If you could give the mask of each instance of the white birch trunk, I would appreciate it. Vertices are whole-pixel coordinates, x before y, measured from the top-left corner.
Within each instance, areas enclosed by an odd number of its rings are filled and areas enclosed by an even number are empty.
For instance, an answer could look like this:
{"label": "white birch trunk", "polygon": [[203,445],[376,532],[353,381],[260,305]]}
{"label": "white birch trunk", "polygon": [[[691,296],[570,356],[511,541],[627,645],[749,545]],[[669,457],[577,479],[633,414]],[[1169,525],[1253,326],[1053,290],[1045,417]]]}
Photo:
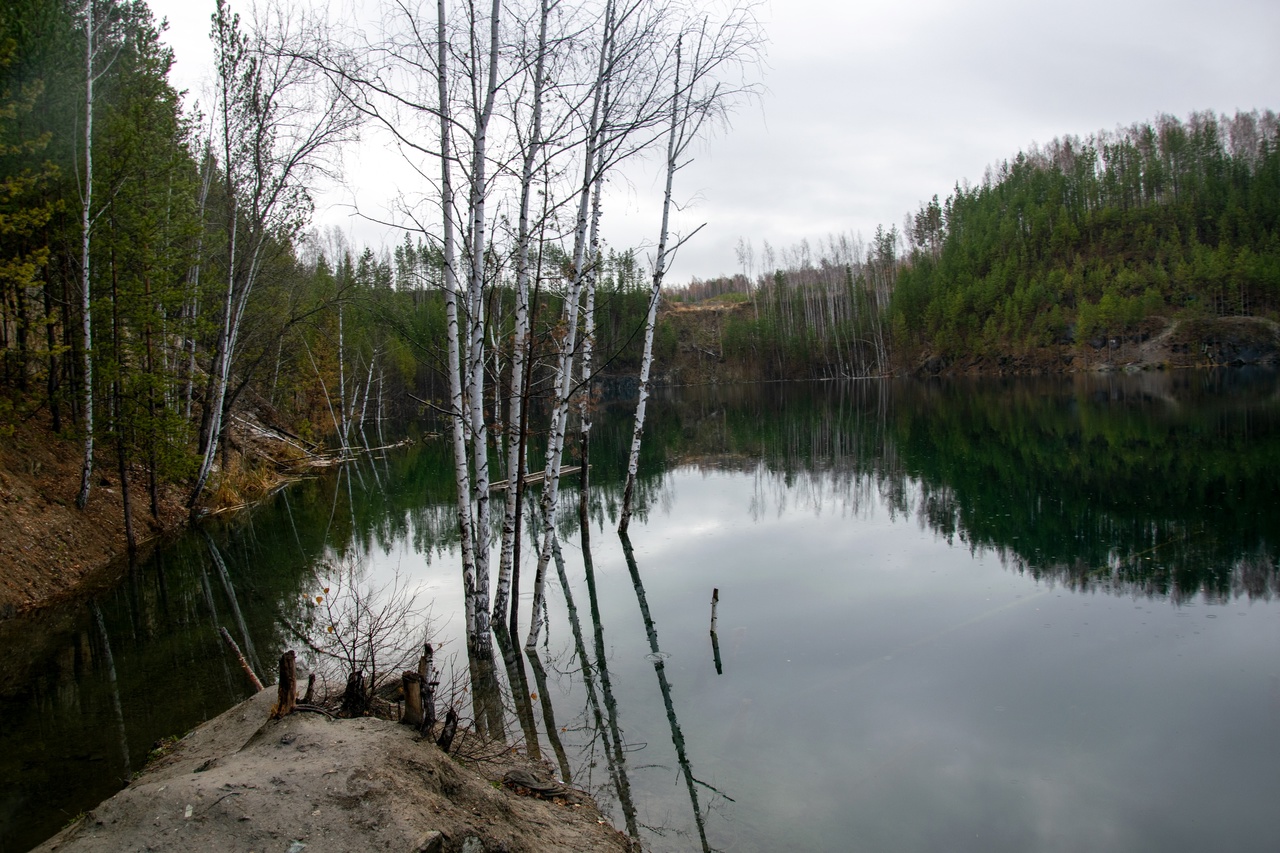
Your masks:
{"label": "white birch trunk", "polygon": [[680,103],[681,97],[680,66],[682,54],[682,38],[677,38],[675,54],[676,68],[674,91],[671,107],[667,152],[667,168],[660,233],[653,275],[653,280],[647,314],[639,384],[639,392],[618,529],[621,535],[627,535],[631,514],[648,397],[656,316],[665,271],[670,213],[674,175],[677,168],[677,138],[680,122]]}
{"label": "white birch trunk", "polygon": [[566,330],[562,343],[556,378],[556,405],[553,412],[548,444],[542,503],[543,515],[543,534],[535,576],[533,608],[526,648],[535,648],[542,624],[546,571],[551,558],[558,504],[559,473],[562,459],[573,385],[572,363],[576,347],[579,307],[586,272],[584,262],[589,221],[589,204],[593,189],[599,177],[596,172],[600,130],[600,119],[607,60],[612,29],[613,3],[607,5],[604,35],[602,40],[583,167],[583,182],[580,189],[574,245],[573,278],[566,301]]}
{"label": "white birch trunk", "polygon": [[337,307],[338,333],[339,400],[338,410],[339,414],[339,440],[345,457],[347,453],[348,422],[345,371],[345,359],[343,309],[340,301]]}
{"label": "white birch trunk", "polygon": [[469,639],[474,635],[476,626],[475,565],[470,522],[470,482],[466,443],[466,412],[464,408],[461,371],[461,345],[457,290],[455,234],[452,207],[452,159],[450,139],[451,125],[447,85],[447,49],[445,0],[437,0],[437,48],[439,107],[441,132],[440,147],[442,175],[441,182],[441,202],[443,225],[444,282],[449,355],[450,409],[455,468],[456,508],[463,576],[465,617]]}
{"label": "white birch trunk", "polygon": [[85,171],[82,192],[81,222],[82,226],[82,263],[81,274],[83,361],[83,398],[84,420],[86,430],[80,489],[76,499],[77,507],[85,509],[90,494],[93,463],[94,436],[91,304],[91,214],[93,179],[93,143],[94,34],[95,28],[93,0],[85,0],[85,32],[86,38],[85,71],[86,92],[85,101],[84,156]]}
{"label": "white birch trunk", "polygon": [[475,474],[474,500],[475,508],[475,588],[474,621],[469,628],[469,640],[472,648],[486,652],[490,647],[489,616],[490,487],[488,457],[488,432],[484,408],[485,374],[484,340],[485,320],[484,272],[486,217],[487,134],[496,96],[501,0],[493,0],[491,8],[488,77],[483,105],[479,114],[473,141],[470,199],[471,218],[470,347],[468,390],[469,397],[473,463]]}
{"label": "white birch trunk", "polygon": [[505,498],[499,570],[493,608],[493,619],[501,621],[506,614],[514,564],[514,546],[518,522],[517,499],[523,467],[522,453],[526,414],[523,406],[524,386],[529,328],[530,253],[531,231],[529,223],[529,210],[535,164],[541,148],[547,25],[549,10],[548,0],[542,0],[540,7],[539,38],[535,63],[531,130],[522,165],[520,205],[518,227],[516,309],[510,389],[507,456],[508,486]]}

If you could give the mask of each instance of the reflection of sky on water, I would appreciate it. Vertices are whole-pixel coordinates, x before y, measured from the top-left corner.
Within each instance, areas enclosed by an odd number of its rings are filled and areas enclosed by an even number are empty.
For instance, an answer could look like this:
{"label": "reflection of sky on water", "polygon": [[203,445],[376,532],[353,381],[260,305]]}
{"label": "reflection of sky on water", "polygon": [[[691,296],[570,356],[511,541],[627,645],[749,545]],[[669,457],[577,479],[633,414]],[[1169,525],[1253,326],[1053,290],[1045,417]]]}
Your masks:
{"label": "reflection of sky on water", "polygon": [[[737,801],[708,796],[710,843],[723,849],[1140,850],[1266,849],[1274,836],[1267,818],[1280,785],[1280,608],[1275,601],[1236,599],[1222,605],[1067,590],[1009,570],[995,554],[948,542],[910,517],[894,516],[871,487],[800,475],[787,488],[777,476],[686,467],[667,471],[661,498],[631,535],[695,775]],[[690,806],[676,763],[635,595],[616,536],[609,527],[592,531],[604,638],[642,822],[686,832],[648,838],[654,849],[693,849]],[[367,558],[378,575],[402,568],[436,601],[437,628],[461,649],[461,619],[441,604],[462,601],[451,553],[426,562],[399,544]],[[562,672],[575,668],[562,593],[553,592],[547,647]],[[559,721],[584,716],[585,700],[570,676],[551,674]],[[719,636],[725,674],[715,675],[707,628],[712,587],[720,589]],[[578,608],[587,608],[577,537],[563,543]],[[525,575],[525,608],[533,578]]]}
{"label": "reflection of sky on water", "polygon": [[[1242,372],[987,383],[818,384],[683,390],[656,401],[632,539],[670,690],[713,847],[721,849],[1272,850],[1274,793],[1280,789],[1280,590],[1274,535],[1280,528],[1280,422],[1274,376]],[[246,683],[216,633],[223,626],[268,665],[295,638],[284,628],[318,592],[312,569],[358,558],[361,584],[383,588],[400,576],[432,610],[442,670],[466,671],[448,446],[425,441],[385,458],[362,458],[337,476],[297,484],[272,501],[172,544],[99,600],[105,633],[84,601],[3,627],[7,682],[0,834],[50,832],[118,786],[121,747],[142,758],[157,738],[185,731],[243,697]],[[643,836],[652,850],[698,849],[691,805],[632,579],[608,514],[621,495],[619,458],[630,438],[629,422],[610,415],[597,422],[593,537],[602,641]],[[623,825],[558,577],[553,570],[536,720],[549,700],[578,784],[590,788]],[[570,481],[562,543],[588,661],[595,670],[596,633],[576,526],[576,481]],[[716,675],[708,629],[711,590],[718,587],[721,675]],[[525,537],[521,624],[527,630],[534,559]],[[1188,404],[1173,412],[1164,392]],[[509,713],[507,737],[522,731]],[[104,661],[108,638],[116,677]]]}

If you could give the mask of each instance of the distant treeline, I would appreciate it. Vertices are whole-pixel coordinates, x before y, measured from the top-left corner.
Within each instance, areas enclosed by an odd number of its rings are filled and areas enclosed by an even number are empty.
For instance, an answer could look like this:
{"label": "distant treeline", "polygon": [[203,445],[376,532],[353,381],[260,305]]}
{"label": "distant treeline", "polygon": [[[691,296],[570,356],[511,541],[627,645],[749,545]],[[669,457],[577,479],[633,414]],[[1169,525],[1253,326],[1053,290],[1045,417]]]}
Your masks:
{"label": "distant treeline", "polygon": [[1134,336],[1150,320],[1244,315],[1275,318],[1280,310],[1280,129],[1274,111],[1221,116],[1200,112],[1183,121],[1170,116],[1085,138],[1065,137],[990,167],[979,186],[958,185],[944,201],[935,196],[898,228],[879,229],[869,244],[845,235],[776,252],[767,242],[758,254],[748,242],[739,243],[740,275],[694,283],[672,296],[690,301],[737,291],[754,295],[754,311],[725,327],[725,356],[758,360],[762,373],[784,376],[857,375],[913,366],[926,356],[987,358],[1049,346],[1084,346],[1116,336]]}

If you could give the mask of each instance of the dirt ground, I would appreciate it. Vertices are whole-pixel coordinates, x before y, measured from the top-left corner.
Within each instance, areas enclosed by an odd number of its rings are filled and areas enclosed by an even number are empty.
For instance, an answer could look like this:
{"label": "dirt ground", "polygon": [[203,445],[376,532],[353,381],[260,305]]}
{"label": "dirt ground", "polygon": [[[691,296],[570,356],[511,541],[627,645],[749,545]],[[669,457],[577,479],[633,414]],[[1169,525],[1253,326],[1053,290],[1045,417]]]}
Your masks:
{"label": "dirt ground", "polygon": [[271,687],[192,731],[166,756],[155,761],[126,788],[36,849],[64,853],[99,851],[269,851],[279,853],[389,850],[398,853],[624,851],[631,849],[627,838],[612,828],[590,801],[543,800],[508,788],[501,780],[516,767],[547,780],[552,774],[508,752],[478,762],[456,760],[406,726],[372,718],[336,720],[315,713],[297,712],[279,721],[268,720],[276,694]]}
{"label": "dirt ground", "polygon": [[[126,567],[127,545],[119,471],[113,446],[101,442],[96,446],[95,468],[88,506],[82,511],[75,507],[84,448],[81,439],[54,434],[46,417],[12,423],[13,434],[0,436],[0,619],[117,582]],[[233,510],[255,501],[296,476],[299,465],[325,463],[324,455],[305,455],[251,421],[243,418],[232,434],[229,476],[215,477],[202,500],[202,510],[214,512]],[[188,486],[162,483],[157,491],[158,516],[152,517],[146,471],[135,465],[129,475],[134,530],[141,558],[164,536],[183,530],[190,518],[185,506]]]}
{"label": "dirt ground", "polygon": [[[53,601],[96,582],[109,583],[115,573],[106,570],[111,561],[127,552],[119,478],[115,465],[107,466],[100,454],[88,505],[83,512],[75,507],[83,449],[81,442],[54,435],[47,424],[37,419],[16,424],[14,434],[0,438],[0,618]],[[186,518],[181,495],[173,487],[162,489],[159,520],[151,518],[145,478],[130,476],[135,533],[143,548],[163,533],[181,528]]]}

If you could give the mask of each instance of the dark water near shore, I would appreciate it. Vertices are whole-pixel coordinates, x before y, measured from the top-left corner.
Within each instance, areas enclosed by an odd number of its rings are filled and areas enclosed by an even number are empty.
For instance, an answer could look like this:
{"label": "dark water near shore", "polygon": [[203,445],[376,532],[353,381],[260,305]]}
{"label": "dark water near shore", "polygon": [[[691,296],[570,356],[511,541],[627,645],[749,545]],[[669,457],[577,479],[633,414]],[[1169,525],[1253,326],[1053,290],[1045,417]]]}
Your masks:
{"label": "dark water near shore", "polygon": [[[446,448],[427,443],[292,487],[270,503],[174,542],[108,593],[0,626],[0,852],[26,850],[118,788],[160,738],[182,733],[247,695],[241,672],[221,646],[216,627],[227,626],[261,672],[297,641],[285,626],[304,623],[326,565],[351,565],[373,587],[401,578],[429,607],[443,668],[481,675],[462,712],[495,736],[526,744],[594,794],[618,825],[656,850],[1273,850],[1280,762],[1280,380],[1270,371],[1043,379],[747,386],[662,392],[654,404],[629,550],[614,532],[628,430],[626,406],[605,407],[593,439],[590,543],[580,535],[574,494],[565,497],[560,531],[565,573],[551,572],[547,629],[536,655],[509,654],[468,666],[464,647]],[[712,588],[720,589],[716,646],[708,632]],[[526,576],[520,621],[527,627],[530,581]]]}

